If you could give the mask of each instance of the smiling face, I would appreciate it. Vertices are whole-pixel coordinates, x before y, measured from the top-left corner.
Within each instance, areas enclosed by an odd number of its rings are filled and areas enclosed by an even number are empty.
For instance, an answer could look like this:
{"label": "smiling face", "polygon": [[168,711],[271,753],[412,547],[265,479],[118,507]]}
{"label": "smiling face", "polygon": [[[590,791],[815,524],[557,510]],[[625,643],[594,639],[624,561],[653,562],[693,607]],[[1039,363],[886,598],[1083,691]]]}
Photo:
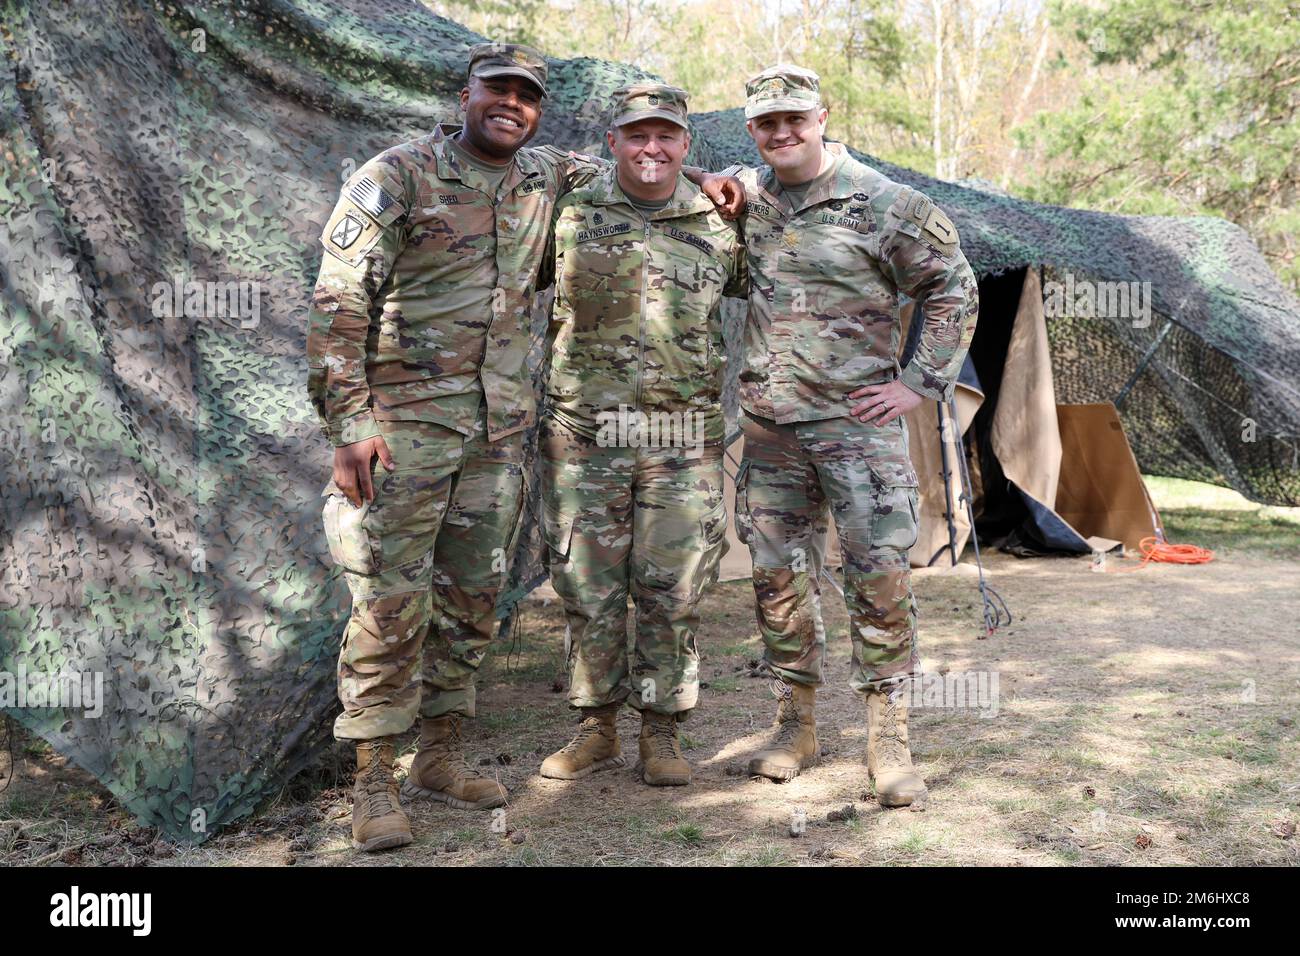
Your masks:
{"label": "smiling face", "polygon": [[506,75],[493,77],[471,77],[460,95],[460,106],[465,115],[462,144],[488,162],[504,163],[512,159],[516,151],[535,136],[542,112],[542,94],[536,85],[523,77]]}
{"label": "smiling face", "polygon": [[824,149],[823,136],[829,111],[824,108],[802,111],[776,112],[759,115],[748,121],[746,125],[764,162],[768,164],[782,183],[794,185],[813,179],[820,170]]}
{"label": "smiling face", "polygon": [[673,195],[682,165],[690,146],[690,133],[677,124],[663,119],[654,118],[633,122],[614,128],[607,133],[609,147],[616,161],[619,184],[627,194],[644,199],[662,199]]}

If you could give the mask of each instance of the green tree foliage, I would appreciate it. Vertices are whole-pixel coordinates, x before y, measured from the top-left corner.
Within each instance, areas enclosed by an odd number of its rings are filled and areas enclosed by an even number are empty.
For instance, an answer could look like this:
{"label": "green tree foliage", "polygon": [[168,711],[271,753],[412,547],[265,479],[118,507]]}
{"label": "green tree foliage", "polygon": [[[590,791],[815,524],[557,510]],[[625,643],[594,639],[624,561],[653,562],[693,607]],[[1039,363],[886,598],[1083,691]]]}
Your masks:
{"label": "green tree foliage", "polygon": [[1300,265],[1295,256],[1300,213],[1297,209],[1300,133],[1300,6],[1290,0],[1112,0],[1099,9],[1065,1],[1054,8],[1054,21],[1078,38],[1078,63],[1059,53],[1056,69],[1073,73],[1079,80],[1077,100],[1040,113],[1018,133],[1022,145],[1035,147],[1041,162],[1018,171],[1019,192],[1036,200],[1129,213],[1221,215],[1250,230],[1283,280],[1300,289]]}
{"label": "green tree foliage", "polygon": [[1220,215],[1251,231],[1283,279],[1300,291],[1296,238],[1300,231],[1297,99],[1300,95],[1300,0],[1051,0],[1048,9],[1038,0],[479,0],[424,0],[430,8],[488,36],[531,42],[558,58],[585,56],[630,63],[689,90],[695,112],[739,106],[746,77],[777,62],[795,62],[819,71],[831,117],[829,134],[892,162],[949,179],[986,179],[1029,199],[1131,214]]}

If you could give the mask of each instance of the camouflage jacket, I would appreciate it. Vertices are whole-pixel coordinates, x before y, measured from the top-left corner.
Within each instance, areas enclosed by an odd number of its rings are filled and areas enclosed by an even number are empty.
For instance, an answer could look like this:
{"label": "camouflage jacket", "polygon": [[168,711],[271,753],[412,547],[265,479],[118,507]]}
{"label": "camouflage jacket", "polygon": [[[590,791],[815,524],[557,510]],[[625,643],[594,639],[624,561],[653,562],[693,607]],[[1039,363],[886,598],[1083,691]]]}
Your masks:
{"label": "camouflage jacket", "polygon": [[330,443],[341,446],[380,434],[375,420],[431,421],[470,435],[481,401],[486,401],[489,437],[492,441],[527,427],[535,419],[535,404],[526,359],[530,341],[530,307],[547,246],[554,203],[561,193],[589,179],[600,167],[552,147],[520,149],[497,197],[489,195],[483,175],[457,158],[449,140],[459,127],[439,125],[431,134],[389,149],[365,164],[348,180],[320,238],[325,250],[310,313],[307,341],[309,394]]}
{"label": "camouflage jacket", "polygon": [[[921,193],[894,181],[848,155],[840,144],[826,144],[836,159],[829,176],[809,189],[799,210],[793,210],[769,166],[740,171],[748,202],[741,223],[747,249],[751,286],[740,387],[741,403],[748,412],[782,423],[844,417],[857,402],[845,397],[859,387],[899,378],[917,393],[937,400],[949,397],[974,333],[978,306],[977,282],[959,247],[957,232],[943,212]],[[918,349],[906,368],[899,369],[899,291],[920,302],[925,318]]]}
{"label": "camouflage jacket", "polygon": [[547,385],[548,413],[580,433],[596,438],[601,412],[619,413],[621,405],[648,414],[698,412],[692,423],[703,428],[705,442],[723,438],[721,395],[725,353],[720,312],[721,297],[747,295],[744,249],[735,226],[724,221],[704,194],[681,175],[670,203],[644,218],[619,187],[613,166],[591,183],[568,194],[558,203],[555,228],[556,295],[550,330],[553,347]]}

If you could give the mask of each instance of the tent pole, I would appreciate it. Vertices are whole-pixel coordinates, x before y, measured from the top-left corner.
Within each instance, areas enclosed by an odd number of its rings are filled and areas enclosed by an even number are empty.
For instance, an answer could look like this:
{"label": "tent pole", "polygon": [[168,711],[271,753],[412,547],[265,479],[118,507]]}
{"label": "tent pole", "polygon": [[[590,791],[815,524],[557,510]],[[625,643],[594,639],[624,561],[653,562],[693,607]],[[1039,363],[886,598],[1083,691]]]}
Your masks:
{"label": "tent pole", "polygon": [[[945,404],[941,401],[936,403],[937,409],[938,428],[941,452],[941,474],[944,482],[945,498],[944,514],[948,531],[948,549],[950,553],[952,566],[956,566],[958,562],[956,547],[955,515],[952,508],[952,473],[949,461],[948,447],[946,442],[944,424]],[[930,561],[931,566],[943,549],[941,548]]]}
{"label": "tent pole", "polygon": [[1151,344],[1146,350],[1128,379],[1122,387],[1113,403],[1117,410],[1121,409],[1131,390],[1172,328],[1172,320],[1167,320]]}

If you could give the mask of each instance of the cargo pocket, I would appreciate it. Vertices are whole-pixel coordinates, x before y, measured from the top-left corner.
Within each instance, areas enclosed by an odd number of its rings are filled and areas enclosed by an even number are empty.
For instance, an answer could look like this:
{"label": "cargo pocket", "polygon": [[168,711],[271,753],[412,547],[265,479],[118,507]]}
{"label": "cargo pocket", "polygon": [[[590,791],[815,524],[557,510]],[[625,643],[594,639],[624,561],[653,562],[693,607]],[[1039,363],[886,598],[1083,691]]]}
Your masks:
{"label": "cargo pocket", "polygon": [[373,575],[379,573],[380,563],[370,534],[365,525],[365,520],[370,511],[372,502],[364,500],[360,508],[353,507],[332,482],[322,494],[326,499],[323,512],[323,523],[331,556],[336,565],[346,571],[361,575]]}
{"label": "cargo pocket", "polygon": [[700,521],[703,538],[706,547],[711,547],[725,541],[725,536],[728,518],[725,502],[720,501],[717,506],[701,517]]}
{"label": "cargo pocket", "polygon": [[753,536],[753,525],[748,502],[748,484],[750,472],[751,461],[747,459],[742,461],[735,480],[735,502],[734,511],[737,539],[743,543],[748,544]]}
{"label": "cargo pocket", "polygon": [[547,503],[543,505],[542,535],[548,551],[548,564],[557,562],[564,563],[569,555],[576,514],[564,512]]}
{"label": "cargo pocket", "polygon": [[907,551],[916,543],[919,529],[918,484],[916,473],[910,461],[884,459],[868,461],[876,483],[874,487],[871,548]]}
{"label": "cargo pocket", "polygon": [[525,522],[525,518],[530,500],[530,489],[531,483],[529,470],[524,467],[520,489],[520,499],[505,546],[500,585],[504,590],[508,583],[507,579],[515,562],[520,538]]}
{"label": "cargo pocket", "polygon": [[729,545],[726,536],[728,517],[725,501],[719,501],[717,506],[701,517],[700,521],[703,546],[701,572],[692,597],[697,601],[704,590],[718,580],[721,560],[728,553]]}

